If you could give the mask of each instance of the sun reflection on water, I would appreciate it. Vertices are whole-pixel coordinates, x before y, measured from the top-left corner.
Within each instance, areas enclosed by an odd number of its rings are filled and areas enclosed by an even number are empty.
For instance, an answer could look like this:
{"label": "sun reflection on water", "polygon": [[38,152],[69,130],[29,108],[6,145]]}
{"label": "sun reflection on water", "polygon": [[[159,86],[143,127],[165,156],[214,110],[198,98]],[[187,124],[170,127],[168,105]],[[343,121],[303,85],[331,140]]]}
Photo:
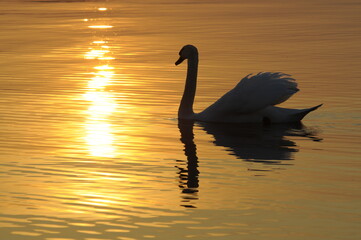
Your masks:
{"label": "sun reflection on water", "polygon": [[101,59],[103,58],[105,54],[109,53],[109,50],[95,49],[91,49],[90,51],[86,53],[84,57],[86,58],[84,59]]}
{"label": "sun reflection on water", "polygon": [[[87,119],[85,126],[86,134],[85,138],[89,152],[92,156],[105,157],[114,157],[116,152],[114,144],[114,137],[111,123],[109,122],[109,118],[118,107],[113,94],[104,89],[111,84],[114,73],[114,68],[110,64],[110,60],[114,59],[110,54],[110,48],[107,44],[107,41],[101,40],[91,42],[93,46],[89,48],[89,51],[84,54],[84,59],[95,60],[99,60],[101,63],[93,67],[95,71],[90,74],[94,75],[88,80],[87,90],[83,96],[86,101],[90,102],[90,105],[86,111]],[[102,61],[106,61],[105,65]]]}
{"label": "sun reflection on water", "polygon": [[87,142],[90,154],[94,156],[107,157],[114,157],[116,149],[113,145],[114,137],[112,131],[112,124],[108,122],[108,117],[115,111],[117,106],[110,93],[106,92],[99,92],[91,90],[84,94],[84,98],[91,103],[87,111],[88,118],[85,125],[86,131],[86,142]]}
{"label": "sun reflection on water", "polygon": [[109,25],[91,25],[93,26],[88,26],[89,28],[98,29],[106,29],[113,28],[113,26]]}

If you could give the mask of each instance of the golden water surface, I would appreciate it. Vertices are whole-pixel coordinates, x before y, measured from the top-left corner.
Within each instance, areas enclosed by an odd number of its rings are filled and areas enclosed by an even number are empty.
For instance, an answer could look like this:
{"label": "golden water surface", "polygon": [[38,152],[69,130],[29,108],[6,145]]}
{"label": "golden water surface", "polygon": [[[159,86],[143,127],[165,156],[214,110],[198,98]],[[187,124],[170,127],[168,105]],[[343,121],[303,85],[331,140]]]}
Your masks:
{"label": "golden water surface", "polygon": [[[168,1],[157,0],[115,1],[2,0],[0,4],[0,166],[0,240],[9,240],[218,239],[360,239],[360,111],[361,3],[356,0],[321,0],[289,1],[276,0]],[[186,65],[174,66],[180,48],[186,44],[195,44],[200,52],[200,68],[195,110],[200,111],[230,89],[245,75],[264,71],[282,71],[296,77],[301,91],[283,105],[294,108],[305,108],[324,103],[323,107],[312,113],[300,124],[268,126],[178,123],[176,118],[179,101],[183,91]]]}

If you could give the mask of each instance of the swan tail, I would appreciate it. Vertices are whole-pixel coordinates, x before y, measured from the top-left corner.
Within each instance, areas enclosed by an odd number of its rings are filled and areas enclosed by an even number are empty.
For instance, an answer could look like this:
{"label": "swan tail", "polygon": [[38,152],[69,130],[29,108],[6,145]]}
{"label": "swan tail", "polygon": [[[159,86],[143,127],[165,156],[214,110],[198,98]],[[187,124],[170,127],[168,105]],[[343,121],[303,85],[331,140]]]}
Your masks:
{"label": "swan tail", "polygon": [[300,110],[299,112],[292,114],[292,118],[296,121],[300,121],[309,113],[317,109],[323,105],[324,104],[319,104],[321,105],[318,105],[314,107],[309,108]]}

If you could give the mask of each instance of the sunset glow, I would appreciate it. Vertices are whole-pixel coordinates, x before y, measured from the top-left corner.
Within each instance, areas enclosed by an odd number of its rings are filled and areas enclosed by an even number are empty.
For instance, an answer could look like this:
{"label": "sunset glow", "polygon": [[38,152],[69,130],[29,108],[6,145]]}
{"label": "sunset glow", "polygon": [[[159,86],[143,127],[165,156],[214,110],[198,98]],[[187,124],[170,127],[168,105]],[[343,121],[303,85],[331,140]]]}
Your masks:
{"label": "sunset glow", "polygon": [[356,0],[306,0],[302,1],[254,0],[203,1],[93,0],[4,0],[0,2],[1,33],[0,38],[0,180],[0,240],[249,240],[336,240],[361,239],[360,224],[361,175],[360,158],[361,117],[360,50],[361,29],[360,20],[361,2]]}

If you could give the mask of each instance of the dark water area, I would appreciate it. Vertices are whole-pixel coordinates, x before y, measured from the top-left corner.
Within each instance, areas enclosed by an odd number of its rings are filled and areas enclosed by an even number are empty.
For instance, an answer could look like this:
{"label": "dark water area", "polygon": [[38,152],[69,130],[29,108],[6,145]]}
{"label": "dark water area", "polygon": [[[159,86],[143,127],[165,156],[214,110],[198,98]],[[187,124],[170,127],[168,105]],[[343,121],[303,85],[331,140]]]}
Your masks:
{"label": "dark water area", "polygon": [[[0,237],[5,240],[222,239],[360,239],[360,98],[361,18],[359,1],[322,0],[297,2],[281,1],[177,1],[40,1],[0,1],[0,152]],[[295,77],[301,90],[281,106],[292,108],[307,108],[323,103],[321,108],[307,116],[301,124],[252,125],[178,122],[177,111],[184,87],[186,65],[174,66],[180,48],[186,44],[195,44],[200,52],[199,72],[195,111],[201,111],[230,89],[247,74],[265,71],[285,72]]]}

